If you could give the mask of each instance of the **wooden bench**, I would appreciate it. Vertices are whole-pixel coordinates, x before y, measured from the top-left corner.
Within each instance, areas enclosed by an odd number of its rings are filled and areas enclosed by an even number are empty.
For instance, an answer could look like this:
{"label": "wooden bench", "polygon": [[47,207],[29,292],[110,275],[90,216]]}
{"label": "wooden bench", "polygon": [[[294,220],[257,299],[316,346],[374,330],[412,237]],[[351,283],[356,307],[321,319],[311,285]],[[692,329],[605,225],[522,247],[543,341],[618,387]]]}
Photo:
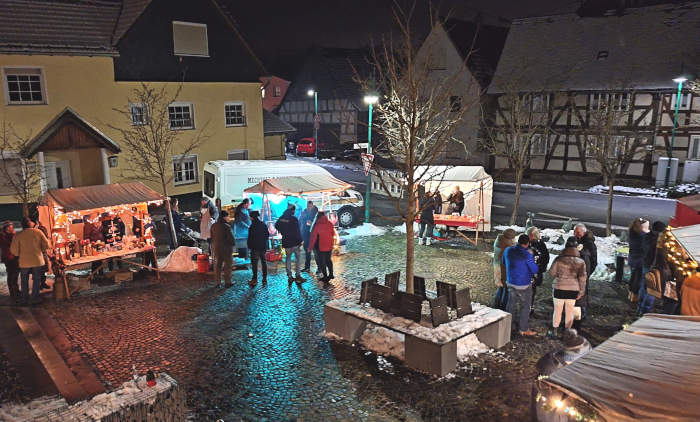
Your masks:
{"label": "wooden bench", "polygon": [[405,338],[405,363],[408,367],[428,373],[443,376],[455,370],[457,363],[457,341],[471,334],[475,334],[480,341],[491,348],[497,349],[502,347],[510,341],[511,323],[511,314],[500,310],[473,303],[474,313],[433,328],[431,322],[423,320],[419,323],[385,313],[378,309],[366,307],[359,304],[359,295],[351,295],[328,302],[324,308],[325,331],[352,343],[360,337],[369,323],[403,334]]}

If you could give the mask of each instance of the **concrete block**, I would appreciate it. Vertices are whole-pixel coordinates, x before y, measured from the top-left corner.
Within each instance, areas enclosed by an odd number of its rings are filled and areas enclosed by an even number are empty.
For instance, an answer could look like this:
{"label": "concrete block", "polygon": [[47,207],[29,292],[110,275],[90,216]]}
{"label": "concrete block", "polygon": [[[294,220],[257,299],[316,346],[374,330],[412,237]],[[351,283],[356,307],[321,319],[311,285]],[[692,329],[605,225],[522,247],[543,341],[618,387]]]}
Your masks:
{"label": "concrete block", "polygon": [[408,367],[439,376],[444,376],[456,369],[457,359],[457,345],[455,340],[442,345],[430,342],[410,335],[405,335],[405,363]]}
{"label": "concrete block", "polygon": [[475,333],[480,342],[494,349],[498,349],[510,342],[511,334],[512,314],[506,314],[503,318],[475,331]]}
{"label": "concrete block", "polygon": [[362,335],[366,327],[366,322],[358,318],[348,314],[341,310],[325,305],[324,308],[324,314],[325,330],[338,336],[347,341],[353,342]]}

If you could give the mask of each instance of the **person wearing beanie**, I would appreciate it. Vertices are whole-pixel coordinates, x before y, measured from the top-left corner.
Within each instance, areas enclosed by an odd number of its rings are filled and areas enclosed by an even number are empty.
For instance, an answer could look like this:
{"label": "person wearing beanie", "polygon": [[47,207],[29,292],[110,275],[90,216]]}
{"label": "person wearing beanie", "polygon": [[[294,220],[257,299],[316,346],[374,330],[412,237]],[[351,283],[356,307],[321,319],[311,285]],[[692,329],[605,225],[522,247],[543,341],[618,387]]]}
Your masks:
{"label": "person wearing beanie", "polygon": [[259,219],[260,215],[259,211],[252,211],[250,214],[250,224],[248,231],[247,245],[250,250],[251,254],[252,277],[248,284],[252,287],[257,286],[258,262],[260,262],[262,269],[262,280],[263,284],[267,283],[267,273],[266,252],[268,247],[269,233],[267,226]]}
{"label": "person wearing beanie", "polygon": [[210,230],[211,242],[211,251],[213,252],[215,280],[218,285],[221,281],[221,274],[223,270],[225,287],[232,287],[231,281],[233,261],[232,257],[235,240],[230,226],[227,220],[228,212],[223,209],[218,215],[218,221],[212,225]]}

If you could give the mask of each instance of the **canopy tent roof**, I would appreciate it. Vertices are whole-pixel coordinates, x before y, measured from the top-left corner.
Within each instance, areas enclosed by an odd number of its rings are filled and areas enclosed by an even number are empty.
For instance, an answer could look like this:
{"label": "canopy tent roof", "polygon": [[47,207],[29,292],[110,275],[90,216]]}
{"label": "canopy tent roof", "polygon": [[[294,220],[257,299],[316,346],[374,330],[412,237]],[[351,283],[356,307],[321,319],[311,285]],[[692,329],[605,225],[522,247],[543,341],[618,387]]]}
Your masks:
{"label": "canopy tent roof", "polygon": [[419,166],[416,171],[416,174],[421,175],[427,168],[427,171],[422,179],[427,182],[452,181],[486,181],[492,177],[486,172],[482,166],[430,166],[429,168],[426,166]]}
{"label": "canopy tent roof", "polygon": [[607,421],[665,420],[680,421],[700,420],[700,321],[700,317],[675,316],[647,314],[625,330],[618,333],[572,364],[555,371],[544,383],[586,401]]}
{"label": "canopy tent roof", "polygon": [[112,206],[166,200],[163,196],[139,182],[132,183],[87,186],[74,188],[56,189],[49,190],[42,198],[40,204],[46,206],[57,206],[63,208],[64,212],[87,210]]}
{"label": "canopy tent roof", "polygon": [[699,224],[672,229],[672,233],[679,243],[696,262],[700,262],[700,224]]}
{"label": "canopy tent roof", "polygon": [[687,196],[677,199],[677,201],[696,211],[700,211],[700,194],[694,194],[696,195],[691,195]]}
{"label": "canopy tent roof", "polygon": [[252,193],[257,193],[287,195],[298,195],[330,192],[340,192],[352,187],[352,185],[328,175],[320,174],[314,174],[314,175],[296,176],[266,179],[253,186],[248,188],[243,192]]}

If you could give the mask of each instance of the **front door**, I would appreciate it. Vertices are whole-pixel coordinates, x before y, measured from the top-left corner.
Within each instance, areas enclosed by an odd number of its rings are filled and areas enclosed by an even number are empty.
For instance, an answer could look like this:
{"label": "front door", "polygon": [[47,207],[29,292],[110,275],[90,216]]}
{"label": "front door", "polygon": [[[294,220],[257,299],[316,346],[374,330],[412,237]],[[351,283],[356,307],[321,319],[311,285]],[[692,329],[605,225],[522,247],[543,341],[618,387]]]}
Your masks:
{"label": "front door", "polygon": [[45,165],[47,189],[59,189],[71,187],[72,183],[70,171],[70,163],[67,159],[62,161],[52,162],[46,162]]}

